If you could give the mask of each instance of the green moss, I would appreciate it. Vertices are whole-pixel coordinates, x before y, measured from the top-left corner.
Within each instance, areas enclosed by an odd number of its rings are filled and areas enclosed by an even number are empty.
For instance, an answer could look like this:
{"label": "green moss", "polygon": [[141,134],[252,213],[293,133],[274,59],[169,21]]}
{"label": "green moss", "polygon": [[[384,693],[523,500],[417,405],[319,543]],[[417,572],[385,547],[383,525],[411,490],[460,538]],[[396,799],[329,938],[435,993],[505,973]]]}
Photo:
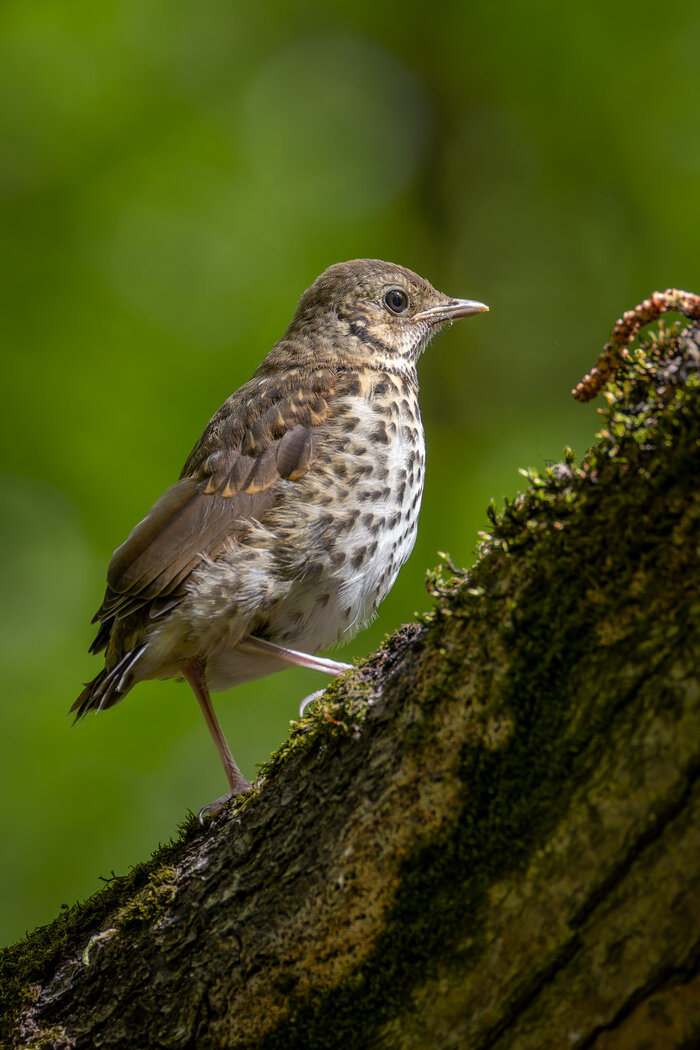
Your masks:
{"label": "green moss", "polygon": [[370,677],[362,677],[375,665],[381,666],[385,652],[393,649],[396,643],[394,635],[375,653],[355,666],[353,671],[332,680],[326,687],[322,696],[304,716],[290,723],[290,732],[287,739],[259,769],[260,776],[268,780],[275,776],[292,757],[311,753],[325,747],[335,738],[349,734],[357,734],[362,724],[366,720],[374,691]]}
{"label": "green moss", "polygon": [[150,922],[154,921],[173,898],[177,882],[177,869],[167,864],[158,867],[149,874],[145,886],[140,888],[137,894],[130,898],[117,914],[114,920],[115,929],[125,929],[136,923]]}

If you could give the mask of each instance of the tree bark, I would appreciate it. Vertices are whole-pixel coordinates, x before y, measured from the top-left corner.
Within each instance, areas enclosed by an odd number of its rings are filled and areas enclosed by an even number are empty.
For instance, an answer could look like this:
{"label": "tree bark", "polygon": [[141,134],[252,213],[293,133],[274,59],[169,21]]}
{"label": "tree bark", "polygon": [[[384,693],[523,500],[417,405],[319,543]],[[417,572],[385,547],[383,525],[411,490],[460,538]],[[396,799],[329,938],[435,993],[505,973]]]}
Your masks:
{"label": "tree bark", "polygon": [[436,606],[421,624],[402,628],[380,651],[328,690],[314,712],[299,722],[253,794],[202,829],[191,819],[178,842],[3,954],[5,1045],[19,1047],[308,1048],[469,1048],[473,1050],[679,1050],[700,1045],[700,688],[698,669],[700,546],[698,360],[699,326],[677,332],[664,328],[610,389],[606,428],[578,467],[571,456],[530,480],[529,490],[497,515],[472,570],[428,575]]}

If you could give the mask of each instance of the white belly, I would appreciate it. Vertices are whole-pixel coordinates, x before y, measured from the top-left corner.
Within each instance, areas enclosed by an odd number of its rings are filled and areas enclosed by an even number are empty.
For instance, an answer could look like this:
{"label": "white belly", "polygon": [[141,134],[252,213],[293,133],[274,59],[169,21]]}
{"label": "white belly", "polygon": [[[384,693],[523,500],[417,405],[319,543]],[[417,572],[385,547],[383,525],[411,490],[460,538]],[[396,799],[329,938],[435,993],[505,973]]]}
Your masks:
{"label": "white belly", "polygon": [[[208,639],[206,658],[209,682],[214,690],[224,689],[283,669],[279,661],[241,653],[234,648],[236,638],[249,633],[290,648],[314,654],[348,640],[373,617],[414,547],[424,478],[424,447],[416,399],[410,427],[401,424],[397,407],[378,416],[364,396],[349,402],[353,425],[350,434],[342,416],[324,432],[322,449],[312,469],[298,482],[285,482],[286,490],[277,508],[249,533],[243,545],[218,558],[198,580],[196,573],[190,597],[181,608],[190,625]],[[211,616],[215,616],[221,629],[212,631]],[[378,424],[384,441],[374,441]],[[201,619],[201,629],[193,620]]]}

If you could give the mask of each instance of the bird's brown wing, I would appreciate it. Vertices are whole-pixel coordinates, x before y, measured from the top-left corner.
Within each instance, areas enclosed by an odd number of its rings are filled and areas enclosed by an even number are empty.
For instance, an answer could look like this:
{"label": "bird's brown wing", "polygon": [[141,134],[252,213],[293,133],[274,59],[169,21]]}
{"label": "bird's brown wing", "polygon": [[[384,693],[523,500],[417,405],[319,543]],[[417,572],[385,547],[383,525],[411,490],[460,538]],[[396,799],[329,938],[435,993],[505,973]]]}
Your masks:
{"label": "bird's brown wing", "polygon": [[254,382],[234,396],[215,415],[187,461],[182,478],[167,490],[114,554],[108,568],[106,596],[94,619],[103,622],[91,651],[98,651],[107,644],[115,617],[119,619],[148,606],[152,619],[169,610],[184,596],[183,583],[204,557],[216,557],[228,540],[241,535],[253,520],[260,520],[275,505],[283,490],[282,481],[295,481],[304,476],[314,460],[319,426],[331,415],[335,401],[337,377],[327,369],[304,376],[293,375],[284,383],[275,384],[274,391],[260,390]]}

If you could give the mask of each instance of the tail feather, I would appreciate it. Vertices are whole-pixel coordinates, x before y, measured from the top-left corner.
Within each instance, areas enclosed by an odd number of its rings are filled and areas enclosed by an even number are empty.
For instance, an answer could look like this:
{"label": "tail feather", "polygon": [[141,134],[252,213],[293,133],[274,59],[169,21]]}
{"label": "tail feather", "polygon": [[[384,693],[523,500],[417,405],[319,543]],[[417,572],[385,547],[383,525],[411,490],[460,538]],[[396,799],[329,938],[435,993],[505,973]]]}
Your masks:
{"label": "tail feather", "polygon": [[113,617],[106,620],[101,623],[96,636],[89,649],[89,652],[95,654],[105,649],[109,641],[114,621]]}
{"label": "tail feather", "polygon": [[92,680],[85,687],[71,707],[69,713],[76,712],[74,724],[84,718],[87,713],[93,710],[102,710],[114,705],[122,699],[135,683],[137,665],[147,647],[145,643],[137,649],[127,651],[115,666],[109,670],[105,668]]}
{"label": "tail feather", "polygon": [[94,679],[87,683],[82,691],[70,708],[68,714],[76,712],[74,721],[74,725],[85,717],[89,710],[93,709],[94,705],[91,701],[95,690],[99,687],[104,680],[107,674],[106,669],[102,669]]}

